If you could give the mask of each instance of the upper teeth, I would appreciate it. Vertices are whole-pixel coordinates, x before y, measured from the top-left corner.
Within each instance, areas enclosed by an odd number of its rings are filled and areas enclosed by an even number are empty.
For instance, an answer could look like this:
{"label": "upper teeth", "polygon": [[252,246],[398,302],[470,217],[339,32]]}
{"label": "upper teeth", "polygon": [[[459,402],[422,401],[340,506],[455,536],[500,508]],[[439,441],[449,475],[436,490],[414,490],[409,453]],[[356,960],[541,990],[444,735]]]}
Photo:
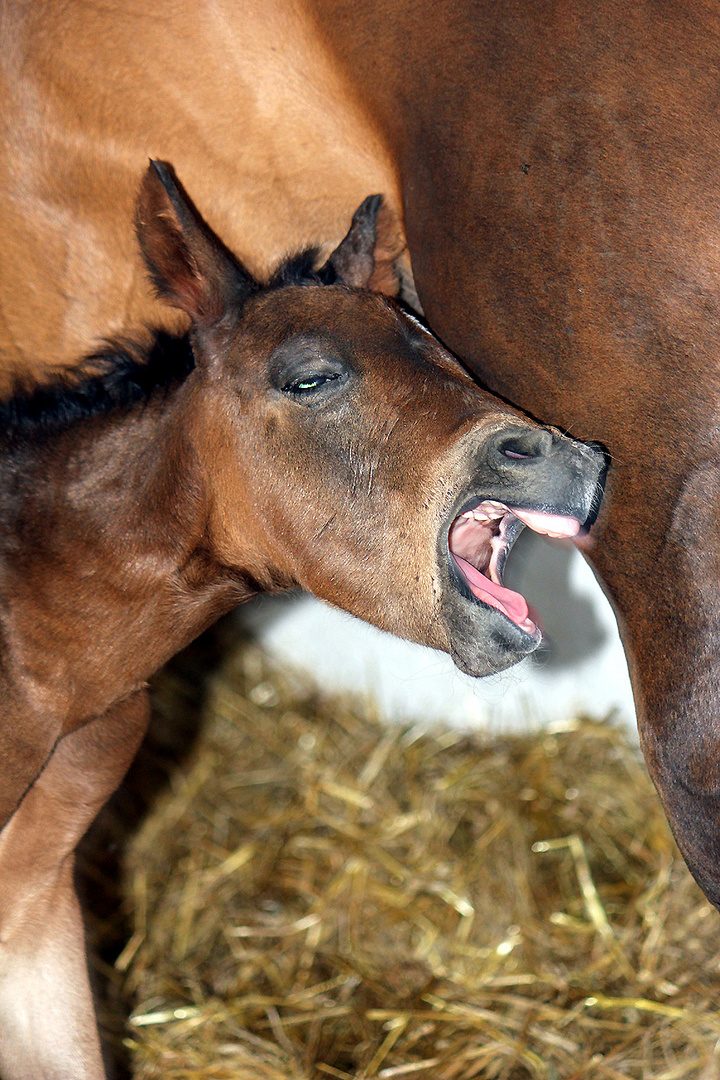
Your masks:
{"label": "upper teeth", "polygon": [[473,509],[467,511],[461,515],[464,518],[473,519],[481,523],[500,519],[509,513],[508,507],[504,504],[498,501],[492,500],[485,500]]}

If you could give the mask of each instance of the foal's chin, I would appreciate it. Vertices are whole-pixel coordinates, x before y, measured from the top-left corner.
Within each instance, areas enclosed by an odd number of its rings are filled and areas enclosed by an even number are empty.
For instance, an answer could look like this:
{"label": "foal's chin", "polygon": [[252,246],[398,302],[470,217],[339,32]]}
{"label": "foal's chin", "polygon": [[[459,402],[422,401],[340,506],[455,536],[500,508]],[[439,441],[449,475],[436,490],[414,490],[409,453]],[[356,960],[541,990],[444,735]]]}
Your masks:
{"label": "foal's chin", "polygon": [[444,614],[449,641],[449,652],[454,663],[463,672],[474,677],[482,677],[498,673],[518,663],[537,649],[542,640],[541,631],[536,627],[533,633],[528,633],[513,623],[507,616],[480,601],[468,600],[452,604],[449,612]]}

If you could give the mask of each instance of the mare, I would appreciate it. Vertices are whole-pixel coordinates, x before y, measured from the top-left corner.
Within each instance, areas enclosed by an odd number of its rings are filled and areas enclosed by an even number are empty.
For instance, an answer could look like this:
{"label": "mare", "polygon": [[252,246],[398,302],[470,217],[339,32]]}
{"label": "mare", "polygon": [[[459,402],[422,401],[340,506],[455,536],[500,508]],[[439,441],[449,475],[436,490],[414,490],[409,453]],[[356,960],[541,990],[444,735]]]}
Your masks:
{"label": "mare", "polygon": [[22,3],[4,0],[2,19],[0,197],[3,253],[0,268],[0,336],[6,367],[21,371],[83,355],[96,335],[152,321],[175,327],[148,290],[129,224],[136,184],[149,154],[171,158],[186,178],[211,224],[256,272],[269,270],[288,245],[338,241],[353,209],[368,191],[381,191],[398,228],[387,242],[403,253],[402,294],[423,308],[430,327],[489,387],[527,412],[609,449],[614,464],[590,556],[617,611],[631,669],[642,747],[680,848],[707,897],[720,904],[720,373],[720,244],[718,240],[720,11],[708,1],[561,0],[447,0],[440,10],[433,0],[184,0],[120,0]]}
{"label": "mare", "polygon": [[137,208],[137,232],[158,293],[191,320],[187,336],[158,335],[149,348],[110,346],[56,383],[18,392],[0,408],[0,865],[0,1071],[5,1080],[97,1080],[103,1073],[85,964],[81,917],[72,882],[75,845],[124,774],[143,736],[148,718],[147,679],[161,664],[224,612],[256,593],[300,586],[391,631],[448,651],[465,670],[478,675],[508,666],[536,648],[541,635],[523,597],[501,584],[506,556],[522,527],[557,536],[574,536],[596,516],[606,459],[598,450],[530,421],[477,386],[455,359],[412,317],[366,285],[394,274],[378,241],[379,196],[363,201],[346,237],[317,271],[310,251],[284,263],[264,288],[209,230],[166,164],[154,162],[146,173]]}

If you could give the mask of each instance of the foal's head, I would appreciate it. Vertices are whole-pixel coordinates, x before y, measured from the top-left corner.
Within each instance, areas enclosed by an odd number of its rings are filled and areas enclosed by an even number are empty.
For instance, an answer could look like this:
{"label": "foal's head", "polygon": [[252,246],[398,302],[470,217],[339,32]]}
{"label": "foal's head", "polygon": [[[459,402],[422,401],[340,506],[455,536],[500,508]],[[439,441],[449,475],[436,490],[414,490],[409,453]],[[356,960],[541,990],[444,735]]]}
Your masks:
{"label": "foal's head", "polygon": [[592,512],[602,460],[595,453],[532,423],[478,387],[426,329],[387,298],[367,289],[371,281],[387,277],[392,267],[379,265],[378,196],[367,198],[356,213],[347,236],[318,271],[309,255],[288,261],[268,284],[261,286],[208,229],[166,164],[153,163],[146,174],[138,205],[138,235],[158,293],[190,317],[195,369],[188,382],[187,432],[201,467],[207,504],[207,540],[214,558],[224,566],[239,568],[262,589],[297,585],[389,631],[451,652],[460,666],[476,675],[499,670],[535,649],[541,636],[522,598],[500,584],[505,558],[524,521],[540,531],[572,535]]}

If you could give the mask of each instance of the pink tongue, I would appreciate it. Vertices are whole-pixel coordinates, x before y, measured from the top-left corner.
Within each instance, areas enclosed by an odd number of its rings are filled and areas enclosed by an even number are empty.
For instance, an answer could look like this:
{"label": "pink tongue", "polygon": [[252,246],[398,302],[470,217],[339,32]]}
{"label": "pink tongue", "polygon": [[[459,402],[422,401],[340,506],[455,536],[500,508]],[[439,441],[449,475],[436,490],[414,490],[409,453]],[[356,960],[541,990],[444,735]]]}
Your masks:
{"label": "pink tongue", "polygon": [[522,595],[504,587],[481,574],[478,570],[465,560],[453,553],[453,557],[460,567],[469,584],[474,596],[487,604],[500,610],[520,627],[528,617],[528,606]]}
{"label": "pink tongue", "polygon": [[527,526],[535,532],[555,538],[566,538],[576,536],[581,527],[581,523],[577,519],[570,517],[510,508],[512,513]]}

